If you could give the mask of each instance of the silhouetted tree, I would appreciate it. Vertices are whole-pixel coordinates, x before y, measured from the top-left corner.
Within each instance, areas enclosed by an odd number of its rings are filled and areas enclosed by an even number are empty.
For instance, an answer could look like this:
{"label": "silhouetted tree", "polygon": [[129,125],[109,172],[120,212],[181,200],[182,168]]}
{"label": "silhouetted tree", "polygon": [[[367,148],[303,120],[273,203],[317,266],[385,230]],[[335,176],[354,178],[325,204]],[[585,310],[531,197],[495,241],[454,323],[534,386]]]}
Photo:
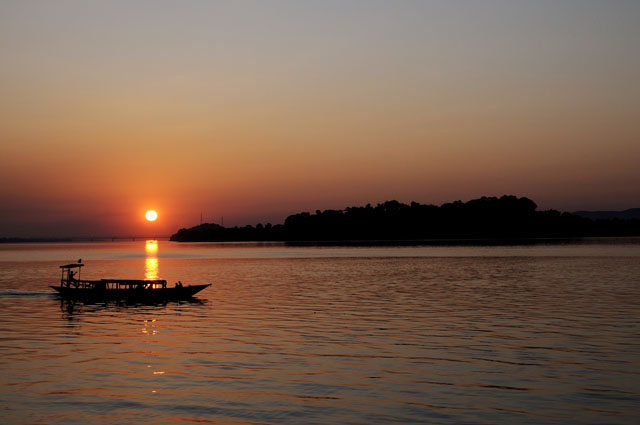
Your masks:
{"label": "silhouetted tree", "polygon": [[499,197],[482,197],[465,203],[460,200],[440,206],[420,204],[412,201],[408,206],[393,199],[372,207],[370,203],[363,207],[348,207],[343,210],[316,210],[314,214],[303,212],[288,216],[283,225],[262,225],[226,228],[213,223],[207,223],[187,229],[181,229],[170,238],[177,241],[359,241],[453,239],[500,239],[640,235],[640,219],[593,220],[569,213],[561,213],[555,210],[537,211],[536,203],[525,197],[520,198],[510,195]]}

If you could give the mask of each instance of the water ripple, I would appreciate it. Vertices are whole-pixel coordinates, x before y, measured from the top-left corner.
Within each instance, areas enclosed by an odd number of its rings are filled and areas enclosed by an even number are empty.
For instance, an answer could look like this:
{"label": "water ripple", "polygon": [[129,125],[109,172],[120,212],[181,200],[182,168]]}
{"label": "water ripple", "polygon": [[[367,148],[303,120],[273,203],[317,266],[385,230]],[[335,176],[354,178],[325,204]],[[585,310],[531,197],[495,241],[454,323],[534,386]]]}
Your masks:
{"label": "water ripple", "polygon": [[[201,423],[258,424],[363,424],[411,423],[636,424],[640,397],[640,312],[640,264],[635,257],[492,256],[483,254],[471,257],[446,257],[244,258],[231,259],[177,258],[159,263],[161,272],[190,282],[213,281],[198,303],[124,304],[115,302],[90,304],[65,302],[51,296],[46,278],[18,279],[25,264],[18,262],[0,263],[5,284],[0,291],[0,367],[3,372],[0,394],[0,423],[23,424]],[[135,260],[106,259],[96,267],[107,276],[135,266]],[[34,276],[47,275],[54,266],[48,261],[27,264]]]}

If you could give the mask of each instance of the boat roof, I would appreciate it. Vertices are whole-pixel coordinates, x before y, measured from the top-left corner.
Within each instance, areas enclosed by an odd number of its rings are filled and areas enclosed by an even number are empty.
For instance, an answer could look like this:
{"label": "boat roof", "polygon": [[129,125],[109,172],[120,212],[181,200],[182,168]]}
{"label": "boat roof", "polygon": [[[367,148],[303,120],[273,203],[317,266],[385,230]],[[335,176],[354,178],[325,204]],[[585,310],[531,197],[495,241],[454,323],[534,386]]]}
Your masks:
{"label": "boat roof", "polygon": [[127,284],[127,285],[143,283],[143,284],[154,283],[165,283],[168,281],[164,280],[158,280],[160,279],[152,280],[147,280],[127,279],[100,279],[101,282],[110,283],[114,283]]}
{"label": "boat roof", "polygon": [[77,263],[71,263],[73,264],[69,264],[58,266],[61,268],[69,268],[67,269],[83,267],[84,265],[85,264]]}

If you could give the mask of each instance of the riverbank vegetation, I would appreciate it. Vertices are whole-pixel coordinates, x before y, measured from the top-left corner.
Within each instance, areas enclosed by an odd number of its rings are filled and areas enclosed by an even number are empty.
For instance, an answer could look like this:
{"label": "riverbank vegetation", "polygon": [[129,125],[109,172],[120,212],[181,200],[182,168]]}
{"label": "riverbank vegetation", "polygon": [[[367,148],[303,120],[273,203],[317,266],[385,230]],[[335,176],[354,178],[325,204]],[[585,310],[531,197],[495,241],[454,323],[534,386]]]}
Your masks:
{"label": "riverbank vegetation", "polygon": [[606,236],[640,236],[640,219],[624,219],[594,220],[579,215],[553,210],[538,211],[536,203],[528,198],[506,195],[501,197],[484,197],[466,202],[458,201],[437,206],[417,203],[404,204],[394,200],[372,205],[349,207],[342,210],[329,210],[297,213],[287,217],[283,224],[275,225],[271,224],[239,227],[224,227],[214,223],[205,223],[188,229],[182,228],[170,238],[174,241],[375,241],[404,241],[470,239],[488,239],[499,240],[537,238],[564,238]]}

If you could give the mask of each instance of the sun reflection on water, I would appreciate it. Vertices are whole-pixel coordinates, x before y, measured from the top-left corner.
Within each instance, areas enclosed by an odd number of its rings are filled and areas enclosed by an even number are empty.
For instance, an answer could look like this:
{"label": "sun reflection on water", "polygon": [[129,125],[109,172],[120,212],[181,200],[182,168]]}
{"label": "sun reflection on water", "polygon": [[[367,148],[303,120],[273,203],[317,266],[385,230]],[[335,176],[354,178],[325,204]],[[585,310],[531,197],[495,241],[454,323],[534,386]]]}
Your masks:
{"label": "sun reflection on water", "polygon": [[157,256],[158,250],[158,244],[156,240],[147,240],[145,246],[146,255],[145,264],[145,279],[150,280],[157,280],[159,277],[159,264]]}
{"label": "sun reflection on water", "polygon": [[157,240],[147,240],[145,245],[145,249],[148,256],[151,254],[152,255],[156,255],[158,250],[158,244]]}

